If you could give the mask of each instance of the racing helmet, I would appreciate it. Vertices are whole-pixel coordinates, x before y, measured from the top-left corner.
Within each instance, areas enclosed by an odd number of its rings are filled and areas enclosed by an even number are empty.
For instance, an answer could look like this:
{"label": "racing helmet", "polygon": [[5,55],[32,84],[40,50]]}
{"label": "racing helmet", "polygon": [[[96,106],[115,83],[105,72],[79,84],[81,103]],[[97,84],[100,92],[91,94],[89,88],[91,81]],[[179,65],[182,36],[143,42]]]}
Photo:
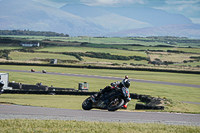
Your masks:
{"label": "racing helmet", "polygon": [[130,87],[130,83],[129,79],[123,79],[122,83],[124,87],[129,88]]}

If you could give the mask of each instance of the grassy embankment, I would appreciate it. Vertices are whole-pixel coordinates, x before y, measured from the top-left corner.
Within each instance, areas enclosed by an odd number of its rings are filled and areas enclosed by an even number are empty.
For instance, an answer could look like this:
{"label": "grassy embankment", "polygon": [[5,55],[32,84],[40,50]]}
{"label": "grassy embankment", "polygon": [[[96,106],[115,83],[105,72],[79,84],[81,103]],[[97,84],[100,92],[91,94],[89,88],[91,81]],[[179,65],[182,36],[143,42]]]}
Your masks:
{"label": "grassy embankment", "polygon": [[[122,77],[122,79],[124,75],[129,75],[129,78],[149,80],[162,81],[180,83],[195,84],[200,85],[199,81],[200,77],[199,75],[191,74],[180,74],[170,73],[152,72],[120,70],[104,70],[82,69],[65,68],[49,67],[41,67],[33,66],[35,67],[27,66],[7,66],[1,65],[1,69],[8,69],[25,70],[30,71],[31,68],[33,68],[37,71],[41,71],[43,69],[47,70],[47,72],[70,73],[78,74],[95,75],[105,76]],[[174,102],[170,105],[166,106],[165,111],[171,112],[184,112],[199,113],[200,106],[193,104],[187,104],[178,101],[200,102],[199,97],[200,92],[199,88],[184,87],[176,86],[153,84],[147,83],[133,82],[131,83],[130,92],[135,93],[149,95],[156,97],[161,97],[161,98],[165,97],[172,100]],[[52,85],[57,87],[72,88],[78,89],[78,83],[87,81],[89,84],[89,91],[99,91],[99,89],[104,87],[112,82],[115,82],[115,80],[100,79],[88,78],[74,77],[53,75],[43,74],[30,73],[26,73],[8,72],[10,77],[9,78],[10,81],[14,81],[19,82],[26,84],[35,84],[41,81],[45,85],[51,86]],[[36,95],[31,96],[31,95],[26,96],[26,95],[21,96],[17,95],[8,95],[6,94],[1,96],[1,102],[7,102],[26,105],[43,106],[47,107],[49,106],[53,107],[66,108],[77,109],[81,109],[81,102],[87,97],[83,96],[74,97],[72,96],[51,96],[45,95],[46,96]],[[138,100],[132,100],[129,105],[129,110],[135,110],[135,104]],[[75,100],[74,105],[72,100]],[[72,102],[73,106],[72,107],[70,103]],[[62,102],[63,98],[65,100]],[[56,103],[61,103],[60,105]]]}

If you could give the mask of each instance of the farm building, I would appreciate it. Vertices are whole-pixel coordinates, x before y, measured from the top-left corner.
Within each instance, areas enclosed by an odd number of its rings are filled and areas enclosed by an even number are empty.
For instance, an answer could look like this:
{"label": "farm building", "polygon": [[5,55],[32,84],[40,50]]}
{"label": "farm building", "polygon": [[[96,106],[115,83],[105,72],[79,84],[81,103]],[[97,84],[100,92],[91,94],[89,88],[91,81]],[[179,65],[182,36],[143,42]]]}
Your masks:
{"label": "farm building", "polygon": [[40,43],[39,42],[35,43],[37,42],[21,42],[20,45],[26,47],[39,47],[40,45]]}

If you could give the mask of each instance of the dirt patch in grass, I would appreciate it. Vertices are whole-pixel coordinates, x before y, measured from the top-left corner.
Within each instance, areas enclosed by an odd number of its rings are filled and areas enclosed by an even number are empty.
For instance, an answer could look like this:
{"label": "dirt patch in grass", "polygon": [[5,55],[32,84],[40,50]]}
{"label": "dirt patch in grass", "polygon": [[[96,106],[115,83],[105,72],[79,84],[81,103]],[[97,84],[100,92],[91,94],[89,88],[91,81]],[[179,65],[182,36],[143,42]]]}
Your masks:
{"label": "dirt patch in grass", "polygon": [[198,56],[195,54],[181,53],[177,54],[177,53],[160,52],[151,52],[150,51],[149,56],[152,62],[153,61],[156,59],[156,58],[161,60],[162,61],[166,61],[179,62],[183,62],[185,60],[194,60],[189,57],[194,56]]}
{"label": "dirt patch in grass", "polygon": [[27,60],[29,61],[16,60],[8,60],[0,58],[0,62],[13,62],[26,63],[44,63],[41,61],[31,61]]}

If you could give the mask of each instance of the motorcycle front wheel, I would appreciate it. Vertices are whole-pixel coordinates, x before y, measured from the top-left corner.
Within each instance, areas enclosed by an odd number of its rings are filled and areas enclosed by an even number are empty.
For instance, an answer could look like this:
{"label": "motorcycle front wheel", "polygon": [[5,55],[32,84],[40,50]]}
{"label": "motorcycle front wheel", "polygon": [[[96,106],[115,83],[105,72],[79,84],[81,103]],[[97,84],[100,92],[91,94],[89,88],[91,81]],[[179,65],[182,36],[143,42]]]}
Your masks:
{"label": "motorcycle front wheel", "polygon": [[107,108],[109,112],[110,111],[114,111],[118,110],[122,105],[123,107],[124,101],[124,99],[117,97],[116,97],[112,99]]}
{"label": "motorcycle front wheel", "polygon": [[82,106],[83,109],[86,110],[91,110],[92,108],[92,104],[93,104],[90,98],[91,97],[87,98],[87,99],[83,101]]}

